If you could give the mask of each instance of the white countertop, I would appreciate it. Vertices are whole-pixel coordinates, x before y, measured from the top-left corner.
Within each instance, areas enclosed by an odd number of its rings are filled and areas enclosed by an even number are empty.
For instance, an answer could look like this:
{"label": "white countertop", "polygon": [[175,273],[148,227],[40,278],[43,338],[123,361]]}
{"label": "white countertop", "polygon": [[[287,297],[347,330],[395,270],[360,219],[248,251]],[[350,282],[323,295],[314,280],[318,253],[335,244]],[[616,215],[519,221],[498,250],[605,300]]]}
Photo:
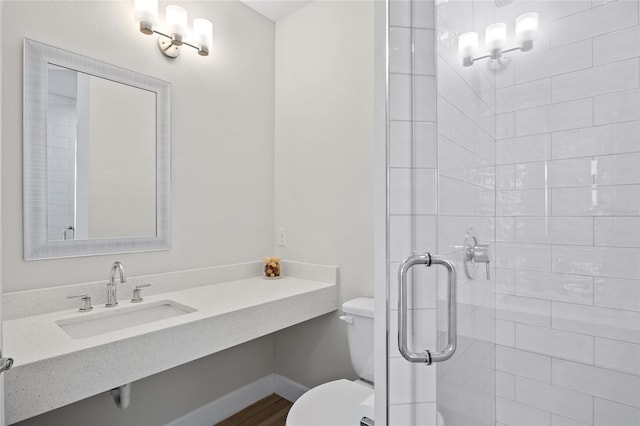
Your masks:
{"label": "white countertop", "polygon": [[[338,285],[287,276],[277,280],[268,280],[258,277],[145,296],[143,302],[133,305],[127,300],[120,300],[118,307],[107,308],[103,305],[95,305],[92,313],[81,313],[77,309],[43,314],[4,321],[4,352],[15,360],[14,367],[6,373],[5,385],[7,423],[13,423],[182,364],[330,312],[338,308]],[[89,315],[162,301],[171,300],[197,310],[174,317],[81,339],[72,339],[57,325],[56,321]]]}

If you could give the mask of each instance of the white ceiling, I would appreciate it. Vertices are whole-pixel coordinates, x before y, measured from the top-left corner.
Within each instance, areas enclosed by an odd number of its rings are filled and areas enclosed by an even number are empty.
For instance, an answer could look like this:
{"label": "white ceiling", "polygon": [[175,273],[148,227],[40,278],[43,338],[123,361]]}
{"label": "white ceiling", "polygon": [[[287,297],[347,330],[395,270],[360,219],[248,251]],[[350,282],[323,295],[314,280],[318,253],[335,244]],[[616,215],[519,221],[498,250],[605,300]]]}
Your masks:
{"label": "white ceiling", "polygon": [[243,3],[275,22],[283,18],[296,10],[309,3],[314,0],[239,0]]}

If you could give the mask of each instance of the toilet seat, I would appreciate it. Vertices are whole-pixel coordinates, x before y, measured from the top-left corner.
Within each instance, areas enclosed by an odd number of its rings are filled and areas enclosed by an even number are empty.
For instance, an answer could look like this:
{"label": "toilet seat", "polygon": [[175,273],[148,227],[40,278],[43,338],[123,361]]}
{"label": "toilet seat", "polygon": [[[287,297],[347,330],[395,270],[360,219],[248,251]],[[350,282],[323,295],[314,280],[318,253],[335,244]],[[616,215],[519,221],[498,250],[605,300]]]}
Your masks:
{"label": "toilet seat", "polygon": [[353,426],[354,410],[360,403],[373,394],[374,390],[366,385],[344,379],[340,379],[317,386],[305,393],[295,402],[286,419],[286,426]]}

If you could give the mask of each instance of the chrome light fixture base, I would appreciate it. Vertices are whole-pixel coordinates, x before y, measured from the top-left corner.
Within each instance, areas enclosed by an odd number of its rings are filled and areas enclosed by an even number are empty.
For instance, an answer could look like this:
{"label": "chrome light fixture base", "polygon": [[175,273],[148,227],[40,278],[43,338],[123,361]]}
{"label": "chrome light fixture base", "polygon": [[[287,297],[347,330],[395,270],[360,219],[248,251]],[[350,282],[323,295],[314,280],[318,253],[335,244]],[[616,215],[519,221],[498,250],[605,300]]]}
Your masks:
{"label": "chrome light fixture base", "polygon": [[495,59],[489,59],[487,63],[489,69],[493,71],[499,71],[507,67],[510,61],[510,57],[507,55],[502,55]]}
{"label": "chrome light fixture base", "polygon": [[181,46],[174,43],[172,38],[161,35],[158,38],[158,46],[162,54],[170,58],[175,58],[179,56],[181,52]]}

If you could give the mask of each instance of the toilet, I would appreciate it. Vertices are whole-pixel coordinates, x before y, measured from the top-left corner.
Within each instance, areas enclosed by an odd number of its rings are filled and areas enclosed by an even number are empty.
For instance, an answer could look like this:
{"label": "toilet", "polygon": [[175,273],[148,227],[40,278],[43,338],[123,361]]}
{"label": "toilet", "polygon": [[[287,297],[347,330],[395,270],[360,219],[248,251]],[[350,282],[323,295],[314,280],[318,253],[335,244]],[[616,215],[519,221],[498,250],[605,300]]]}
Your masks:
{"label": "toilet", "polygon": [[286,426],[358,426],[357,413],[358,406],[373,395],[374,357],[373,347],[374,325],[373,321],[374,303],[373,298],[357,298],[346,302],[342,306],[343,315],[340,319],[346,321],[350,355],[353,366],[360,379],[355,381],[341,379],[322,384],[306,392],[294,403],[286,419]]}

